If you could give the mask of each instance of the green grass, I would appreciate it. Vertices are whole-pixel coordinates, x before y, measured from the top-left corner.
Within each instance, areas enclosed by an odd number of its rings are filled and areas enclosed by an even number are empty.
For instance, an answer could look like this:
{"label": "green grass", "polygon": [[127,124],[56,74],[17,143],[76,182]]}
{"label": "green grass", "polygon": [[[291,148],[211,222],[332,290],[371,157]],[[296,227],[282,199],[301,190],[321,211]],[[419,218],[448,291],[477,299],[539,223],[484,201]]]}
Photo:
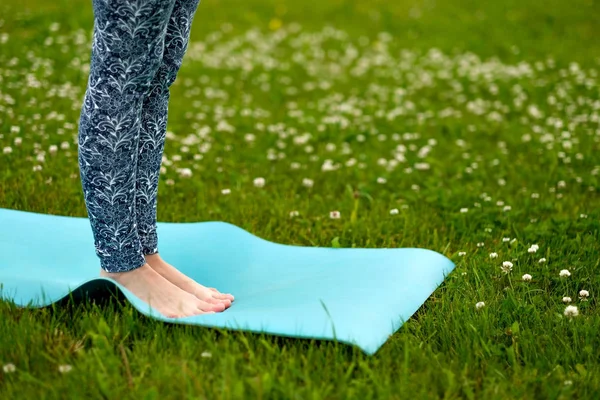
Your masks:
{"label": "green grass", "polygon": [[[158,221],[183,222],[218,220],[230,222],[271,241],[309,246],[332,246],[337,236],[342,247],[422,247],[442,252],[458,266],[426,303],[373,357],[342,344],[164,324],[145,318],[126,304],[81,304],[32,311],[0,301],[0,367],[14,363],[15,372],[0,371],[0,398],[196,398],[219,399],[258,398],[329,399],[366,398],[597,398],[600,392],[598,289],[600,285],[600,214],[598,197],[600,166],[600,24],[600,3],[592,1],[356,1],[324,0],[314,3],[266,0],[205,0],[195,16],[190,48],[172,90],[165,156],[172,162],[160,178]],[[0,33],[9,37],[0,47],[0,150],[10,146],[12,152],[0,152],[0,208],[86,217],[77,163],[77,125],[87,77],[93,17],[90,1],[5,1],[0,6]],[[183,138],[209,129],[208,135],[182,152]],[[580,316],[565,318],[563,296],[570,296]],[[203,142],[211,145],[200,161],[193,158]],[[334,171],[321,170],[326,158],[340,166]],[[248,51],[249,72],[239,62],[242,50]],[[514,262],[512,273],[501,273],[502,261]],[[177,168],[192,168],[192,178],[179,177]],[[222,119],[235,128],[234,133],[217,129]],[[313,136],[303,145],[293,141],[307,131]],[[265,188],[253,187],[253,178],[265,177]],[[588,302],[577,299],[581,289],[591,292]],[[357,58],[341,58],[352,45]],[[244,36],[239,49],[225,46]],[[249,132],[257,137],[251,146],[243,137]],[[331,210],[340,210],[341,219],[329,219]],[[311,189],[302,185],[304,177],[315,181]],[[72,365],[70,372],[59,373],[59,365]],[[530,244],[539,244],[538,253],[528,253]],[[572,272],[569,278],[558,277],[563,268]],[[356,220],[350,219],[358,193]],[[534,276],[529,283],[520,278],[525,272]],[[378,163],[397,157],[397,165]],[[269,149],[283,158],[268,159]],[[49,145],[59,145],[56,154],[49,153]],[[45,161],[35,160],[44,151]]]}

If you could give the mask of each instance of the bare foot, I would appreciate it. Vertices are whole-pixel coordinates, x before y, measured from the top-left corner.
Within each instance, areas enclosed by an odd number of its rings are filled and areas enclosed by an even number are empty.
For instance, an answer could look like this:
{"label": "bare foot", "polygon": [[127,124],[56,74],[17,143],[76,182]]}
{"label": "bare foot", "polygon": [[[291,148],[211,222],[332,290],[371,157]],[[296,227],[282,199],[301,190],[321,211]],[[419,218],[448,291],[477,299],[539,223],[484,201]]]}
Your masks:
{"label": "bare foot", "polygon": [[216,288],[208,288],[198,283],[179,271],[174,267],[162,259],[158,253],[150,255],[145,255],[146,260],[154,270],[176,286],[204,301],[213,304],[217,307],[223,307],[220,309],[212,308],[216,311],[221,311],[231,306],[231,302],[235,300],[231,294],[226,294],[220,293]]}
{"label": "bare foot", "polygon": [[105,271],[101,269],[100,276],[113,279],[125,287],[143,301],[149,304],[163,315],[170,318],[175,318],[208,313],[214,313],[215,309],[214,305],[201,300],[181,289],[170,282],[154,270],[147,263],[142,266],[133,270],[125,272],[111,273]]}

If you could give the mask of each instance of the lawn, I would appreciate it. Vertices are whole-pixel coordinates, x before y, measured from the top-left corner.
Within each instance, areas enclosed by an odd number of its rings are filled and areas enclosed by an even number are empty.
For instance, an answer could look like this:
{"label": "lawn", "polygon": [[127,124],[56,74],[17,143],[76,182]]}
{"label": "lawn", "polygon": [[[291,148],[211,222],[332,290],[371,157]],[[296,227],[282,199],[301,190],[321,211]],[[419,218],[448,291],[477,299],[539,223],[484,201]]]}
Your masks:
{"label": "lawn", "polygon": [[[129,305],[88,303],[28,310],[0,301],[0,399],[60,398],[339,399],[403,398],[559,399],[600,397],[600,313],[598,309],[600,250],[600,3],[593,1],[545,1],[324,0],[306,3],[277,0],[202,0],[194,19],[191,41],[177,80],[171,89],[167,138],[159,187],[158,220],[171,222],[228,221],[272,242],[310,246],[371,247],[418,247],[436,250],[456,262],[456,269],[410,320],[372,357],[346,344],[166,324],[143,317]],[[52,214],[86,217],[77,158],[77,126],[88,74],[93,18],[91,1],[4,0],[0,6],[0,207]],[[340,219],[330,218],[331,211],[340,211]],[[254,185],[255,178],[264,178],[265,185]],[[356,219],[350,218],[358,200]]]}

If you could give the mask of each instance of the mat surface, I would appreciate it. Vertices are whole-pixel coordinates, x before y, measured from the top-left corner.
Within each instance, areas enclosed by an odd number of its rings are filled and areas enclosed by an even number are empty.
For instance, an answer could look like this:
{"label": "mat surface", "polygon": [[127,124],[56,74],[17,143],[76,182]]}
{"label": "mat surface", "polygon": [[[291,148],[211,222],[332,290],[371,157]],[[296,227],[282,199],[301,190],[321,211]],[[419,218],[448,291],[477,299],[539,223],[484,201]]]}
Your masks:
{"label": "mat surface", "polygon": [[259,332],[291,337],[334,340],[358,346],[370,356],[421,306],[455,266],[449,259],[434,251],[416,248],[374,249],[306,247],[274,243],[260,238],[234,225],[224,222],[171,223],[158,221],[159,248],[162,258],[202,284],[235,295],[231,308],[219,313],[174,319],[164,317],[114,281],[98,277],[99,261],[95,253],[93,235],[87,218],[50,215],[0,208],[0,286],[0,298],[25,306],[43,307],[66,297],[73,291],[103,283],[116,285],[140,313],[163,321]]}

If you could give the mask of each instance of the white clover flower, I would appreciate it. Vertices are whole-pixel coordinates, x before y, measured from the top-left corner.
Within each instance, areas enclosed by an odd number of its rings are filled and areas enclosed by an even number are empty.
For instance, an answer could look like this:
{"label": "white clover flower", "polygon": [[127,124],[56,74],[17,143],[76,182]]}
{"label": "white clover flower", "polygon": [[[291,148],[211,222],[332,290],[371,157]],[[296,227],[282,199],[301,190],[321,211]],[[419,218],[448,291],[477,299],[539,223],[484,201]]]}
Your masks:
{"label": "white clover flower", "polygon": [[503,273],[507,274],[512,271],[513,263],[509,261],[504,261],[501,268]]}
{"label": "white clover flower", "polygon": [[532,280],[532,276],[529,274],[525,274],[522,276],[522,280],[524,281],[528,281],[527,282]]}
{"label": "white clover flower", "polygon": [[510,240],[511,239],[506,237],[502,239],[502,242],[509,242]]}
{"label": "white clover flower", "polygon": [[463,256],[466,255],[466,252],[462,251],[458,253],[459,256]]}
{"label": "white clover flower", "polygon": [[509,207],[508,205],[504,207],[503,210],[503,211],[507,212],[505,211],[510,211],[512,209],[510,205]]}
{"label": "white clover flower", "polygon": [[178,172],[180,176],[185,177],[191,177],[192,175],[192,170],[189,168],[178,168],[177,171]]}
{"label": "white clover flower", "polygon": [[3,149],[3,153],[6,154],[12,153],[12,151],[13,151],[11,147],[4,147]]}
{"label": "white clover flower", "polygon": [[3,371],[6,373],[10,373],[15,372],[16,368],[14,364],[10,363],[3,365]]}
{"label": "white clover flower", "polygon": [[479,242],[478,244],[477,242],[477,247],[484,247],[484,243],[483,242]]}
{"label": "white clover flower", "polygon": [[224,189],[220,192],[224,195],[227,195],[231,193],[231,190],[228,188]]}
{"label": "white clover flower", "polygon": [[378,177],[377,179],[377,183],[381,184],[385,184],[387,181],[387,179],[382,177]]}
{"label": "white clover flower", "polygon": [[460,211],[462,213],[466,213],[468,212],[468,208],[461,208]]}
{"label": "white clover flower", "polygon": [[399,213],[399,210],[396,208],[392,209],[391,208],[390,213],[391,215],[395,215]]}
{"label": "white clover flower", "polygon": [[308,187],[313,187],[314,182],[313,180],[308,178],[304,178],[302,182],[303,186]]}
{"label": "white clover flower", "polygon": [[493,258],[497,258],[498,256],[499,255],[495,252],[493,252],[489,254],[489,257],[493,259]]}
{"label": "white clover flower", "polygon": [[536,251],[539,250],[539,246],[537,244],[533,244],[529,247],[535,249]]}
{"label": "white clover flower", "polygon": [[564,311],[564,315],[568,317],[575,317],[579,315],[579,312],[577,307],[572,305],[570,305],[566,307]]}
{"label": "white clover flower", "polygon": [[218,131],[233,132],[235,131],[235,127],[231,125],[226,121],[224,120],[220,120],[217,125],[216,130]]}
{"label": "white clover flower", "polygon": [[55,154],[57,151],[58,150],[58,146],[56,145],[52,145],[50,146],[49,147],[49,151],[51,154]]}
{"label": "white clover flower", "polygon": [[65,141],[64,140],[61,144],[61,149],[65,150],[69,148],[70,146],[69,142]]}
{"label": "white clover flower", "polygon": [[299,212],[296,210],[292,210],[294,211],[291,211],[289,215],[290,215],[291,218],[299,216]]}
{"label": "white clover flower", "polygon": [[560,271],[559,276],[562,277],[568,277],[572,274],[566,269],[564,269]]}
{"label": "white clover flower", "polygon": [[571,297],[566,296],[562,298],[563,303],[570,303],[572,301]]}
{"label": "white clover flower", "polygon": [[322,171],[331,171],[335,170],[339,168],[339,165],[333,163],[333,160],[329,159],[326,159],[322,165],[321,168]]}
{"label": "white clover flower", "polygon": [[538,261],[538,263],[545,263],[547,261],[546,258],[540,258]]}
{"label": "white clover flower", "polygon": [[212,355],[210,352],[206,351],[205,351],[201,353],[201,357],[205,358],[209,358],[213,356]]}
{"label": "white clover flower", "polygon": [[528,253],[535,253],[537,252],[537,248],[533,247],[529,247],[531,248],[528,248]]}
{"label": "white clover flower", "polygon": [[265,183],[265,179],[261,177],[258,177],[253,180],[254,186],[261,188],[264,187]]}
{"label": "white clover flower", "polygon": [[59,365],[58,370],[62,373],[67,373],[71,371],[72,370],[72,366],[67,364],[63,365]]}
{"label": "white clover flower", "polygon": [[35,172],[40,171],[42,170],[42,166],[40,165],[36,165],[33,167],[33,171]]}
{"label": "white clover flower", "polygon": [[589,296],[589,292],[586,290],[582,290],[579,292],[580,300],[585,301],[587,301],[587,299]]}
{"label": "white clover flower", "polygon": [[331,211],[330,214],[330,218],[333,219],[339,219],[341,217],[341,213],[338,211]]}
{"label": "white clover flower", "polygon": [[20,137],[16,137],[14,140],[14,144],[18,146],[18,145],[22,144],[22,138]]}
{"label": "white clover flower", "polygon": [[481,301],[477,303],[476,304],[475,306],[476,308],[478,310],[484,307],[485,305],[486,304],[482,301]]}

